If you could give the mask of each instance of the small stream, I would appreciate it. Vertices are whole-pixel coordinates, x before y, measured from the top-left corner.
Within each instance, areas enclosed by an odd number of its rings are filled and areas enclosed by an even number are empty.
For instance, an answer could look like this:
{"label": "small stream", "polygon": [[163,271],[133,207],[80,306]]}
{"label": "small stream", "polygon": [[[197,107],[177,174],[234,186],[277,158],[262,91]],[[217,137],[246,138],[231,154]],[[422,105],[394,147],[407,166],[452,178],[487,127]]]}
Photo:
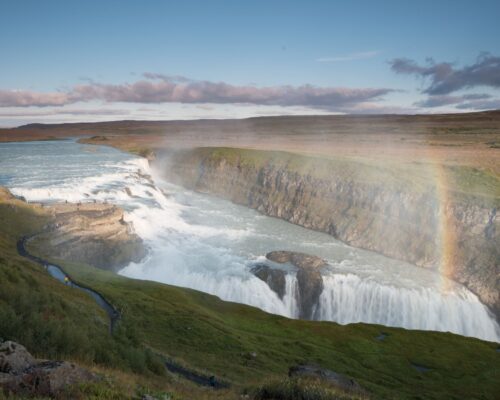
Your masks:
{"label": "small stream", "polygon": [[63,268],[39,257],[33,255],[26,250],[26,244],[33,236],[29,237],[22,237],[17,243],[17,249],[19,254],[43,266],[49,274],[60,282],[71,287],[85,292],[91,296],[101,308],[105,311],[109,318],[110,322],[109,327],[111,335],[112,334],[118,321],[121,317],[119,312],[115,309],[111,303],[104,298],[101,294],[90,288],[77,283],[71,279],[71,278],[63,269]]}
{"label": "small stream", "polygon": [[[68,274],[64,272],[63,268],[39,257],[33,255],[26,250],[26,243],[35,235],[28,237],[22,237],[17,243],[17,250],[20,255],[43,266],[51,276],[63,284],[67,285],[72,288],[80,290],[90,295],[96,302],[108,315],[110,322],[109,326],[111,335],[113,333],[117,323],[122,315],[98,292],[88,287],[79,284],[72,280]],[[220,381],[213,376],[207,376],[182,366],[173,360],[166,358],[162,355],[158,354],[163,360],[166,369],[172,373],[179,375],[188,380],[198,385],[203,386],[211,387],[215,389],[224,389],[230,386],[227,382]]]}

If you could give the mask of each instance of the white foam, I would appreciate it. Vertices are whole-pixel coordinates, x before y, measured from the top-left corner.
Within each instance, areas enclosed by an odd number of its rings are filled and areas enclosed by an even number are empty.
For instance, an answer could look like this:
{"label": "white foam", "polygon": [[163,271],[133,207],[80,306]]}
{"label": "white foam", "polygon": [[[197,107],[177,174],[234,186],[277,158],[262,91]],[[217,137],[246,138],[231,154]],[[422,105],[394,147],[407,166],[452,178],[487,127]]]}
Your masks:
{"label": "white foam", "polygon": [[458,288],[452,293],[444,294],[432,289],[421,287],[417,289],[411,289],[380,284],[370,279],[361,279],[353,274],[334,274],[324,277],[324,289],[320,297],[319,318],[323,320],[330,320],[344,324],[358,322],[364,322],[415,329],[446,331],[457,333],[467,336],[473,336],[492,341],[500,341],[500,332],[498,324],[492,319],[487,309],[474,294],[464,288]]}

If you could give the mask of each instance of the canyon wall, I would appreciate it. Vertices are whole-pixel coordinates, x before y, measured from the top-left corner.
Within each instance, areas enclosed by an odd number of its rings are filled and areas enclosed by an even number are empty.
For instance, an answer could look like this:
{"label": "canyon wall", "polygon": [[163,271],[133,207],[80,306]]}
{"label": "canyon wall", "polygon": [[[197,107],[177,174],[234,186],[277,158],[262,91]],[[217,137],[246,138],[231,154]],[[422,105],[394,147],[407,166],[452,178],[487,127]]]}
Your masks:
{"label": "canyon wall", "polygon": [[[463,284],[476,294],[499,318],[500,314],[499,282],[500,270],[500,223],[497,213],[498,197],[495,193],[474,193],[470,187],[453,187],[454,183],[465,181],[463,174],[471,171],[458,170],[440,171],[437,177],[434,169],[419,165],[399,166],[383,165],[362,160],[330,159],[279,152],[222,148],[199,148],[168,154],[160,154],[154,165],[162,170],[169,180],[195,190],[212,194],[257,210],[266,215],[280,218],[309,229],[325,232],[350,245],[370,250],[423,267],[439,269],[450,278]],[[443,174],[449,174],[447,187],[443,185]]]}

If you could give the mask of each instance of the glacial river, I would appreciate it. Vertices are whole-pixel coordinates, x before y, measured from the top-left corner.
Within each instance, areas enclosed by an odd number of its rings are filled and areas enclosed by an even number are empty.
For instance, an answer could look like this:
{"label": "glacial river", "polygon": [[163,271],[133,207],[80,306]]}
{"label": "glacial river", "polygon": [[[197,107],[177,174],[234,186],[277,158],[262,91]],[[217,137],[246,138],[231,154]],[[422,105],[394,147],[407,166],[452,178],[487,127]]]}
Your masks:
{"label": "glacial river", "polygon": [[8,187],[16,195],[25,197],[29,201],[105,201],[118,204],[126,210],[126,220],[132,222],[135,230],[149,248],[148,256],[141,263],[132,263],[119,272],[124,276],[152,280],[195,289],[213,294],[223,299],[252,305],[269,312],[293,318],[297,316],[296,281],[293,272],[287,276],[286,293],[282,301],[267,285],[250,272],[252,265],[263,260],[266,253],[275,250],[289,250],[309,253],[325,258],[330,264],[324,272],[324,289],[317,306],[320,319],[342,323],[364,322],[415,329],[447,331],[493,341],[500,342],[500,328],[487,309],[476,296],[461,285],[450,283],[451,292],[441,293],[442,278],[436,273],[370,252],[350,247],[325,234],[314,232],[208,195],[196,193],[163,181],[160,171],[151,170],[146,160],[107,147],[78,144],[73,140],[0,144],[0,185]]}

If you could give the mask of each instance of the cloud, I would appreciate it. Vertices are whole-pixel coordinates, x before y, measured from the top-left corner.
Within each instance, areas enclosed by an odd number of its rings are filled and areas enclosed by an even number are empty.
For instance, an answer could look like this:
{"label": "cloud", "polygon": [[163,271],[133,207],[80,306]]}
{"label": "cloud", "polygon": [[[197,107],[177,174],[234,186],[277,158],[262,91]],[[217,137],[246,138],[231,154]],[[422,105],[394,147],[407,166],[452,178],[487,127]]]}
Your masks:
{"label": "cloud", "polygon": [[86,102],[98,100],[110,103],[119,102],[152,104],[167,103],[171,102],[197,104],[203,103],[224,104],[244,104],[286,106],[300,106],[333,111],[347,109],[368,101],[377,101],[394,90],[385,88],[354,88],[320,87],[311,85],[258,87],[253,85],[241,86],[221,82],[197,81],[182,77],[150,73],[145,73],[145,79],[133,83],[115,84],[107,84],[92,82],[75,86],[65,92],[45,93],[30,91],[0,91],[0,107],[46,106],[63,105],[79,102]]}
{"label": "cloud", "polygon": [[0,107],[14,107],[37,106],[41,107],[52,106],[61,106],[69,103],[69,99],[67,94],[62,92],[44,93],[29,91],[22,91],[18,90],[10,91],[0,89]]}
{"label": "cloud", "polygon": [[400,74],[409,74],[418,76],[429,80],[429,84],[422,92],[431,95],[447,95],[462,89],[467,89],[480,86],[496,88],[500,88],[500,58],[487,53],[482,53],[478,57],[475,63],[461,68],[455,67],[453,63],[447,62],[437,63],[431,58],[427,59],[425,66],[420,65],[413,60],[405,58],[400,58],[389,61],[393,71]]}
{"label": "cloud", "polygon": [[17,111],[0,111],[0,117],[36,117],[49,116],[62,115],[78,116],[80,115],[91,116],[100,115],[98,116],[119,115],[129,115],[131,110],[115,109],[63,109],[60,108],[56,109],[46,109],[41,110]]}
{"label": "cloud", "polygon": [[342,56],[326,57],[322,57],[315,60],[318,62],[324,63],[337,62],[341,62],[358,60],[372,58],[376,56],[381,53],[378,51],[364,51],[366,52],[361,52],[353,53],[346,55]]}

